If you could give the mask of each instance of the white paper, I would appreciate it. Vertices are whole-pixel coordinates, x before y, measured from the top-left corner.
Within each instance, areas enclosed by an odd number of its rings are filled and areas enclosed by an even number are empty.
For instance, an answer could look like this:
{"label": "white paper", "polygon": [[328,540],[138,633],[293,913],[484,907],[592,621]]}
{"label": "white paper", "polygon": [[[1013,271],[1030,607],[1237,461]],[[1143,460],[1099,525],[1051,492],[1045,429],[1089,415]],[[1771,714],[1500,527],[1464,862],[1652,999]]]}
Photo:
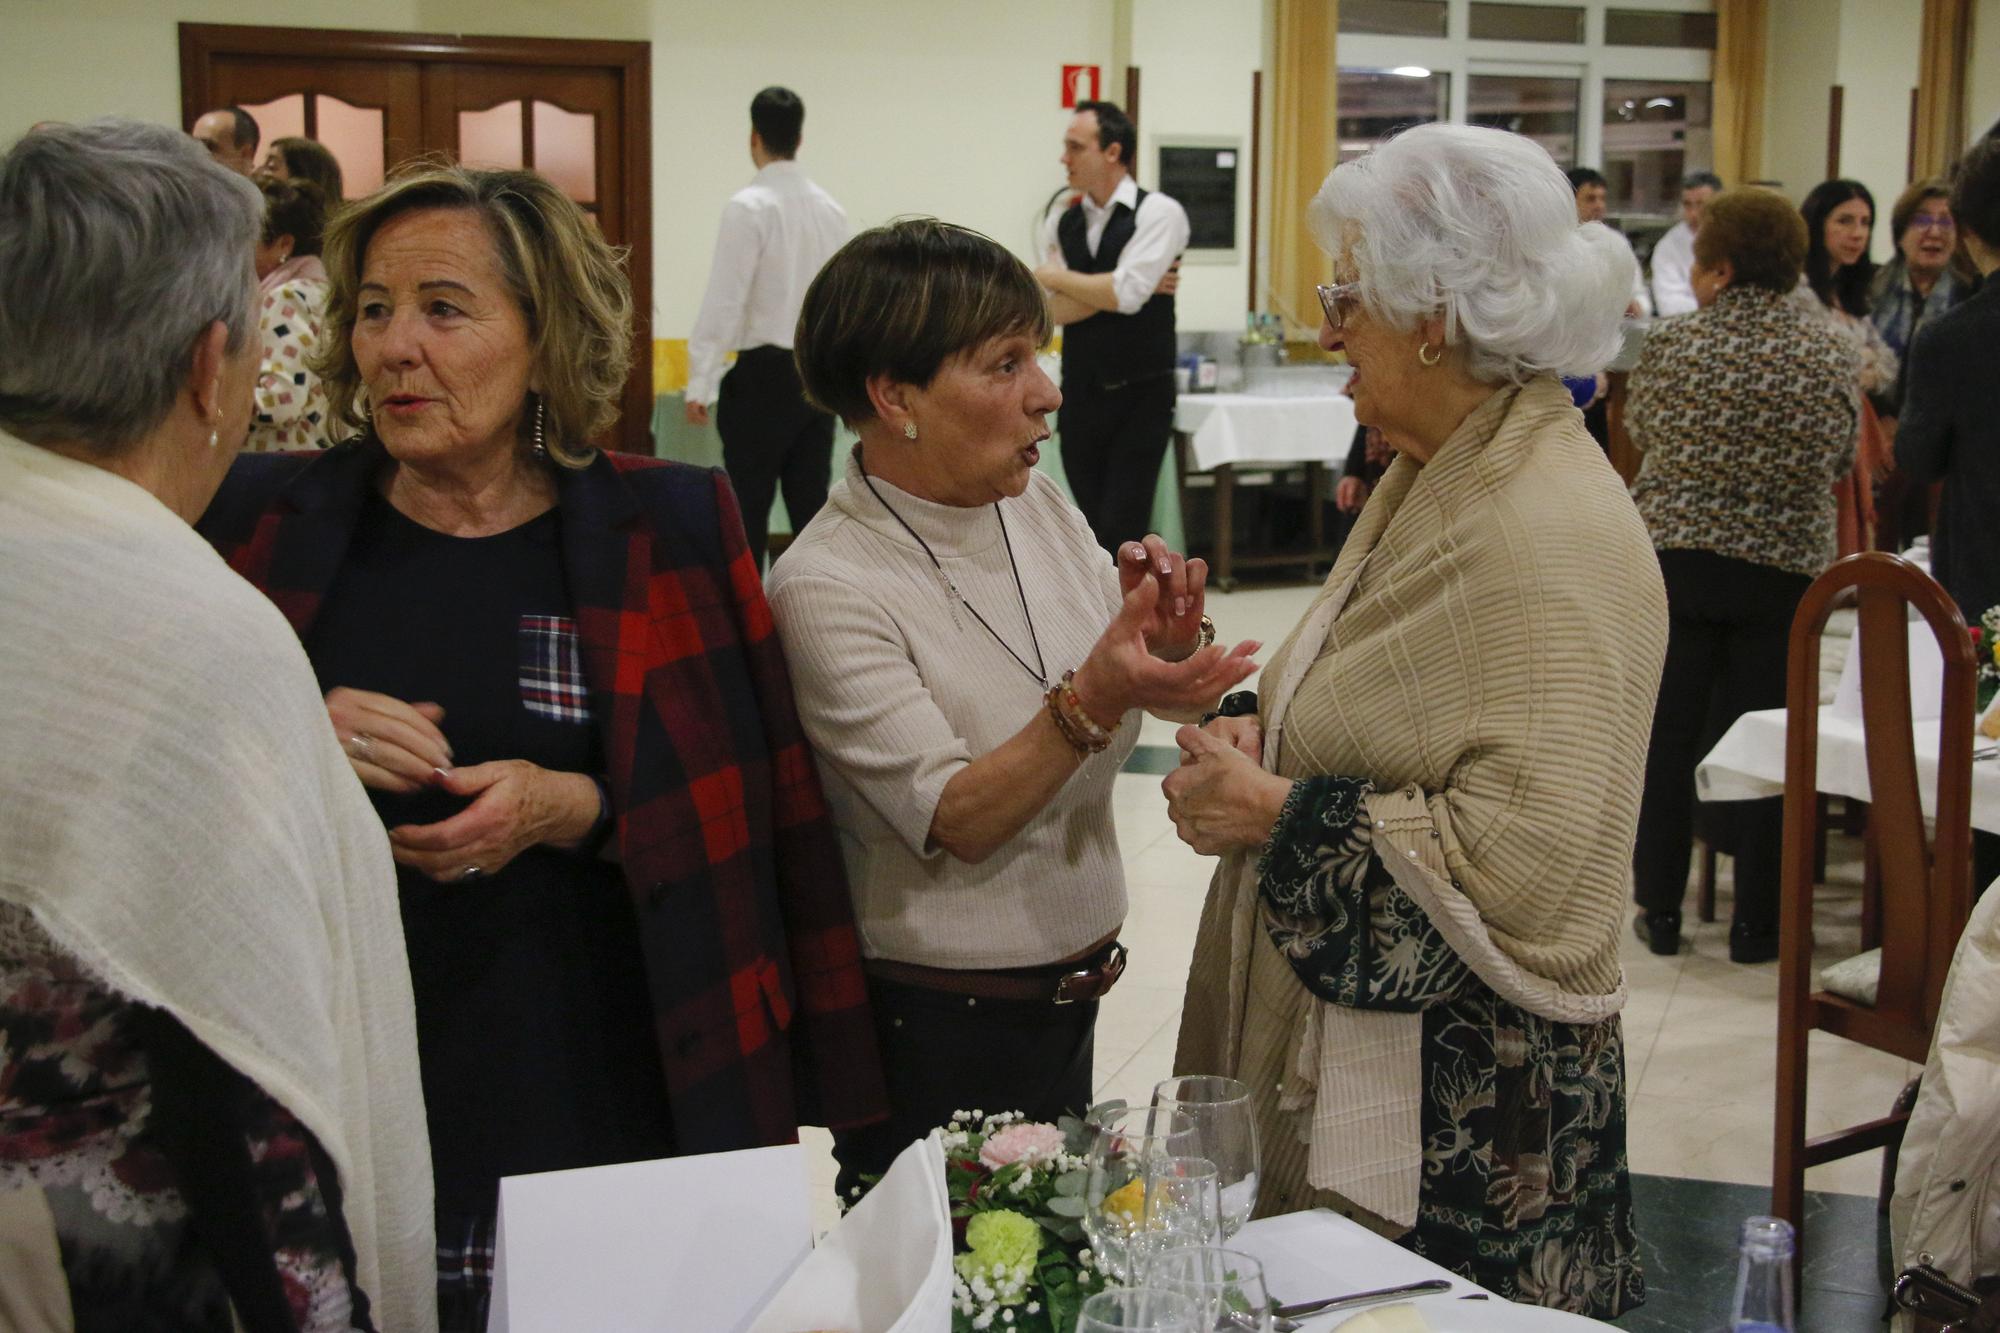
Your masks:
{"label": "white paper", "polygon": [[807,1168],[801,1148],[785,1146],[514,1177],[502,1179],[490,1333],[740,1333],[811,1250],[811,1223]]}
{"label": "white paper", "polygon": [[[1940,716],[1943,675],[1942,655],[1928,621],[1918,619],[1907,624],[1911,717],[1916,720],[1936,719]],[[1856,636],[1851,643],[1830,709],[1834,716],[1856,720],[1861,718],[1860,641],[1858,626]]]}
{"label": "white paper", "polygon": [[751,1326],[750,1333],[799,1333],[803,1330],[836,1330],[840,1333],[948,1333],[951,1321],[952,1233],[944,1175],[944,1155],[938,1130],[911,1145],[900,1154],[887,1174],[831,1231]]}

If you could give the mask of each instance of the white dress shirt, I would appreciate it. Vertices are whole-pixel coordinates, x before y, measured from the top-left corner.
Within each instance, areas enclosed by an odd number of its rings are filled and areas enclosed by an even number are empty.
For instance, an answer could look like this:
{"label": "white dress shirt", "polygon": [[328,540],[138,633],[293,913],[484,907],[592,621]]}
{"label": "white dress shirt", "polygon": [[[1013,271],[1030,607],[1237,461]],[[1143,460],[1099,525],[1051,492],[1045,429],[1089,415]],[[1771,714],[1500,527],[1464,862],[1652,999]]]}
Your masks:
{"label": "white dress shirt", "polygon": [[728,352],[766,345],[790,349],[806,289],[821,267],[849,238],[845,210],[792,160],[775,160],[763,167],[748,185],[731,198],[722,215],[707,290],[689,342],[688,403],[714,403]]}
{"label": "white dress shirt", "polygon": [[[1631,308],[1636,308],[1636,317],[1647,318],[1653,314],[1653,305],[1650,298],[1644,266],[1637,263],[1635,254],[1635,265],[1633,273],[1633,284],[1630,298]],[[1629,236],[1626,240],[1629,251],[1631,247]]]}
{"label": "white dress shirt", "polygon": [[1652,254],[1652,285],[1655,315],[1662,317],[1691,313],[1698,308],[1691,284],[1691,272],[1694,261],[1694,231],[1683,221],[1674,225],[1658,242]]}
{"label": "white dress shirt", "polygon": [[[1086,192],[1081,197],[1088,249],[1094,257],[1112,213],[1120,203],[1134,209],[1134,232],[1121,252],[1112,275],[1118,314],[1135,315],[1156,290],[1167,271],[1187,247],[1192,232],[1184,209],[1176,200],[1153,190],[1140,202],[1136,183],[1128,174],[1103,206],[1097,205]],[[1067,194],[1052,206],[1042,225],[1043,250],[1050,260],[1066,265],[1057,236],[1057,226],[1072,202]]]}

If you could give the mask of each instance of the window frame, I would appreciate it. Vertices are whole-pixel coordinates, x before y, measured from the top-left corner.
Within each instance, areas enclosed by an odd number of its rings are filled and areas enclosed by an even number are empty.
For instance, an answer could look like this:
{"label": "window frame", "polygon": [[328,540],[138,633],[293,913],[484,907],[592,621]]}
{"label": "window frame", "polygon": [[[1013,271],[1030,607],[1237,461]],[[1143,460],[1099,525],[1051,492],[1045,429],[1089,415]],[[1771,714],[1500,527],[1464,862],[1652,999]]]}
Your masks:
{"label": "window frame", "polygon": [[1580,76],[1577,161],[1598,168],[1603,156],[1605,81],[1714,82],[1714,52],[1699,49],[1608,45],[1604,40],[1606,12],[1611,9],[1647,9],[1667,12],[1714,13],[1714,0],[1497,0],[1502,3],[1557,3],[1585,9],[1585,39],[1583,44],[1472,39],[1469,35],[1471,0],[1447,0],[1447,35],[1442,38],[1343,33],[1337,36],[1336,57],[1339,67],[1383,69],[1414,65],[1450,75],[1447,122],[1463,125],[1467,120],[1471,76],[1476,74]]}

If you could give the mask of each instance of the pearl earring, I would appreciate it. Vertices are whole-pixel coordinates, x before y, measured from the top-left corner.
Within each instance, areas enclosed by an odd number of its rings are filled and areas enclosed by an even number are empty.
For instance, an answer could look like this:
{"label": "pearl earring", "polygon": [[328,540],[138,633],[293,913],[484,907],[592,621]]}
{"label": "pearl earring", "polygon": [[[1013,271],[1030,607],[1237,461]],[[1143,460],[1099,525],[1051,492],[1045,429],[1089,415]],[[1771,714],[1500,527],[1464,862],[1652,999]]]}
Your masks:
{"label": "pearl earring", "polygon": [[915,441],[918,437],[918,432],[916,426],[912,423],[906,422],[903,428],[903,433],[906,439]]}
{"label": "pearl earring", "polygon": [[219,429],[212,429],[207,441],[208,447],[212,450],[219,447]]}

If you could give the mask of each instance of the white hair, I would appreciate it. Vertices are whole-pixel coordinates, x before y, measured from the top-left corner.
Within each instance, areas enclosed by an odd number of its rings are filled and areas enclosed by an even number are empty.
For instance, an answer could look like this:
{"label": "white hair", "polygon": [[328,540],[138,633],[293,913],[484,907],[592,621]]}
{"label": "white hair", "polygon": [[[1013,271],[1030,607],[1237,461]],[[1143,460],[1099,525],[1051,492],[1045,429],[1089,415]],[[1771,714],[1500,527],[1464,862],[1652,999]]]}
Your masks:
{"label": "white hair", "polygon": [[196,141],[174,129],[121,119],[33,129],[0,158],[0,426],[33,443],[78,440],[108,453],[142,439],[165,417],[187,381],[195,339],[214,322],[224,322],[231,352],[256,335],[254,251],[265,221],[262,195],[248,180],[214,163]]}
{"label": "white hair", "polygon": [[1329,175],[1309,207],[1309,222],[1317,243],[1333,257],[1348,256],[1358,271],[1361,301],[1371,316],[1402,330],[1441,314],[1447,344],[1465,346],[1470,375],[1483,382],[1523,382],[1542,374],[1594,374],[1611,361],[1620,347],[1620,322],[1634,285],[1635,260],[1626,241],[1601,223],[1578,224],[1573,193],[1563,172],[1539,143],[1511,133],[1486,127],[1434,124],[1410,128]]}

